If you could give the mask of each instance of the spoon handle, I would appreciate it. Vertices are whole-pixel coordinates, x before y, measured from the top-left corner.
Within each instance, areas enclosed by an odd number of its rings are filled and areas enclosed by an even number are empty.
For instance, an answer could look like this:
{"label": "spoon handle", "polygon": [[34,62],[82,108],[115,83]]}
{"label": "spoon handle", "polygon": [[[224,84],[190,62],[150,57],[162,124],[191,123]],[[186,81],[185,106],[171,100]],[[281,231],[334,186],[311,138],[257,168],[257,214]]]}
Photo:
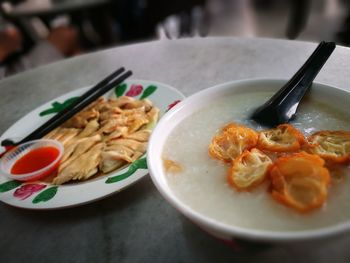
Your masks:
{"label": "spoon handle", "polygon": [[269,126],[273,126],[287,122],[295,115],[299,103],[311,85],[316,76],[327,60],[335,48],[335,42],[326,42],[322,41],[304,64],[288,82],[264,104],[255,111],[252,118],[258,122]]}

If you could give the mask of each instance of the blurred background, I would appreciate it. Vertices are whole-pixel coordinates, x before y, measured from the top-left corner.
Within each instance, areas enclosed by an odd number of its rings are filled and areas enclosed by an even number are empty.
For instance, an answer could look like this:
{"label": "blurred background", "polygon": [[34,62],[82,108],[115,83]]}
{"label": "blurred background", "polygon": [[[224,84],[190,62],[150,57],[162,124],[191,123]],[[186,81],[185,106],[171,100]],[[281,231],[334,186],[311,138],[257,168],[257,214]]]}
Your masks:
{"label": "blurred background", "polygon": [[249,37],[264,37],[318,42],[322,40],[334,41],[338,44],[350,46],[350,0],[177,0],[173,1],[149,0],[0,0],[0,79],[8,76],[42,65],[66,58],[111,47],[145,41],[158,40],[165,40],[190,37],[232,36]]}

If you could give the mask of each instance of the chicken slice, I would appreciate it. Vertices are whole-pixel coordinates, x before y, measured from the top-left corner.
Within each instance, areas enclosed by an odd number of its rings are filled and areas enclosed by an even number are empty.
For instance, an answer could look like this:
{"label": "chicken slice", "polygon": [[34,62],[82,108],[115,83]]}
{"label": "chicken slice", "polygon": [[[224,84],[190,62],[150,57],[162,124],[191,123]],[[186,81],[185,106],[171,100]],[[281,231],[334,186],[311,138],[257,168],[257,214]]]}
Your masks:
{"label": "chicken slice", "polygon": [[99,120],[102,122],[114,117],[114,116],[122,113],[124,111],[117,107],[114,107],[116,108],[110,107],[111,108],[107,110],[107,108],[105,111],[101,111],[100,114]]}
{"label": "chicken slice", "polygon": [[128,103],[124,105],[124,108],[127,109],[132,109],[139,108],[143,107],[146,112],[148,112],[153,106],[153,105],[151,101],[147,99],[142,99],[144,100],[136,100]]}
{"label": "chicken slice", "polygon": [[134,151],[126,146],[122,145],[111,145],[113,146],[105,147],[103,153],[102,151],[101,157],[100,170],[105,173],[109,172],[120,167],[124,164],[127,163],[131,163],[133,160]]}
{"label": "chicken slice", "polygon": [[81,155],[68,165],[61,171],[58,174],[53,180],[53,184],[59,185],[69,181],[73,179],[75,180],[79,179],[80,180],[85,180],[94,175],[98,171],[97,167],[100,161],[102,148],[103,148],[103,143],[99,143],[95,145],[89,150]]}
{"label": "chicken slice", "polygon": [[134,98],[127,96],[122,96],[116,99],[111,99],[107,102],[113,107],[116,107],[123,108],[126,104],[134,102],[135,100]]}
{"label": "chicken slice", "polygon": [[103,140],[104,139],[105,141],[114,140],[112,139],[117,139],[126,135],[128,131],[128,128],[123,126],[118,126],[120,127],[116,127],[114,131],[108,135],[104,136]]}
{"label": "chicken slice", "polygon": [[89,139],[87,138],[79,138],[81,139],[76,139],[68,145],[67,144],[64,148],[64,153],[61,160],[61,164],[63,164],[73,153],[78,144],[83,141]]}
{"label": "chicken slice", "polygon": [[47,134],[42,138],[46,139],[53,139],[57,137],[57,135],[62,128],[60,127],[58,127],[56,128]]}
{"label": "chicken slice", "polygon": [[103,135],[105,134],[109,134],[113,132],[117,129],[117,127],[121,126],[125,126],[126,122],[126,118],[125,120],[122,119],[112,118],[108,120],[102,122],[99,130],[95,133]]}
{"label": "chicken slice", "polygon": [[157,122],[159,117],[159,114],[160,110],[158,108],[154,107],[148,112],[147,111],[147,116],[149,121],[148,125],[145,127],[148,129],[153,129]]}
{"label": "chicken slice", "polygon": [[135,117],[134,115],[135,118],[129,122],[128,134],[129,133],[133,133],[140,129],[140,128],[146,124],[150,123],[149,122],[148,117],[147,119],[146,115],[139,115],[139,117]]}
{"label": "chicken slice", "polygon": [[85,127],[89,121],[90,120],[95,118],[99,118],[99,111],[97,111],[97,110],[93,108],[87,111],[83,111],[77,114],[67,121],[64,125],[65,127],[80,128],[85,128]]}
{"label": "chicken slice", "polygon": [[107,150],[110,146],[117,145],[123,145],[135,151],[141,152],[145,152],[147,148],[147,143],[143,142],[139,142],[135,140],[127,139],[119,139],[115,140],[112,140],[107,142],[107,146],[106,148]]}
{"label": "chicken slice", "polygon": [[151,132],[151,130],[144,129],[146,130],[141,130],[134,132],[134,133],[123,136],[123,138],[135,140],[141,142],[147,142],[150,136]]}
{"label": "chicken slice", "polygon": [[70,158],[67,158],[65,162],[61,162],[60,166],[59,167],[59,171],[61,171],[72,162],[91,148],[96,143],[101,141],[101,136],[98,134],[95,135],[87,138],[85,138],[75,145],[74,150],[69,157]]}
{"label": "chicken slice", "polygon": [[94,119],[90,121],[89,121],[82,132],[76,137],[81,138],[82,138],[90,136],[99,129],[99,125],[100,126],[97,120],[98,119]]}
{"label": "chicken slice", "polygon": [[115,159],[113,153],[111,152],[106,152],[101,154],[101,161],[99,165],[99,169],[104,173],[107,173],[112,171],[123,166],[123,165],[127,164],[127,162],[121,159]]}
{"label": "chicken slice", "polygon": [[78,134],[80,130],[79,129],[71,128],[60,128],[53,130],[56,132],[53,132],[44,137],[47,139],[50,139],[59,141],[60,142],[64,145],[65,145],[74,137]]}

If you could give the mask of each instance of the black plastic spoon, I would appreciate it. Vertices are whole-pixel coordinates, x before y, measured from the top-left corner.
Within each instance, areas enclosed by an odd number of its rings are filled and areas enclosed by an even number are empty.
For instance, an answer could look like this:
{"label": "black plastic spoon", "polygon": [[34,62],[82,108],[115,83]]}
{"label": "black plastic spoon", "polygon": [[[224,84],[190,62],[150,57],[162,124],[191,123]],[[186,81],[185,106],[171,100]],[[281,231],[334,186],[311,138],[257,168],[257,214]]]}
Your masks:
{"label": "black plastic spoon", "polygon": [[314,79],[329,57],[335,48],[335,42],[326,42],[322,41],[318,46],[306,62],[290,80],[275,94],[264,104],[256,109],[252,114],[251,119],[264,126],[273,127],[280,124],[285,123],[294,118],[299,104],[306,92],[311,86]]}

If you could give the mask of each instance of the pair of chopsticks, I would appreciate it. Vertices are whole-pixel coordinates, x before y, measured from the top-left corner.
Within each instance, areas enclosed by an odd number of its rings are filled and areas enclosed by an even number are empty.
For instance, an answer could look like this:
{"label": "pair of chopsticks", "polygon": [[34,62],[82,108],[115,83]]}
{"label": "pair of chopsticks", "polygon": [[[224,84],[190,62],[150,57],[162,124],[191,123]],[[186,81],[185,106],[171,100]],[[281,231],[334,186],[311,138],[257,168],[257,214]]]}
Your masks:
{"label": "pair of chopsticks", "polygon": [[[12,140],[6,139],[0,144],[8,149],[29,141],[41,138],[57,127],[65,122],[83,109],[104,94],[116,86],[120,84],[127,78],[132,75],[132,71],[127,71],[122,67],[117,70],[102,80],[90,89],[83,94],[76,100],[64,109],[56,114],[46,122],[24,138],[18,142],[13,142]],[[1,153],[0,157],[3,155]]]}

